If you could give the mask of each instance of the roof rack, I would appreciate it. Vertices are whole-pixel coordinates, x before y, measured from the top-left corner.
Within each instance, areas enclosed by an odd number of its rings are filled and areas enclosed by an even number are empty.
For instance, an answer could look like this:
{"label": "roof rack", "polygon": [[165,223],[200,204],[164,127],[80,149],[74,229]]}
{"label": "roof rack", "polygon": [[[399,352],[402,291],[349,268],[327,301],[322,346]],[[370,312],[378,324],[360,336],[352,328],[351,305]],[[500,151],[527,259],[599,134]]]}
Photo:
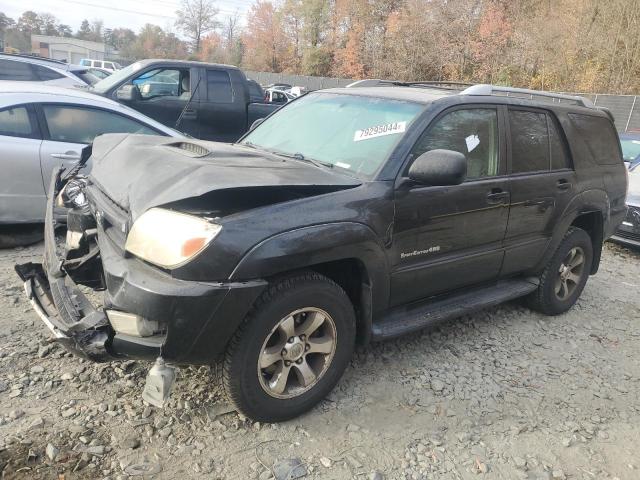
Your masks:
{"label": "roof rack", "polygon": [[514,94],[529,95],[532,100],[534,96],[544,97],[561,100],[571,101],[581,106],[589,108],[595,108],[595,105],[587,97],[563,94],[551,92],[511,87],[497,86],[486,84],[480,84],[476,85],[473,85],[459,93],[462,95],[481,96],[490,96],[499,93]]}
{"label": "roof rack", "polygon": [[438,88],[450,90],[461,90],[462,87],[469,87],[474,84],[452,81],[426,81],[408,82],[391,80],[371,79],[364,79],[352,83],[346,86],[347,88],[364,87],[396,86],[426,87],[427,88]]}

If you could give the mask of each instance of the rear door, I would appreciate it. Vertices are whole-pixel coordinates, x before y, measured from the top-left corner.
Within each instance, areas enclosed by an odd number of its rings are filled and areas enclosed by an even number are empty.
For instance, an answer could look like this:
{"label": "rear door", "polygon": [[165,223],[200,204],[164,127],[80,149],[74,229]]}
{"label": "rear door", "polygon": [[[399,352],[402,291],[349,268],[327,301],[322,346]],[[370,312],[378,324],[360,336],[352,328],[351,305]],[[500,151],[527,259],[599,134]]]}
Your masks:
{"label": "rear door", "polygon": [[44,219],[45,201],[45,193],[41,180],[40,164],[38,154],[42,140],[40,132],[32,105],[18,105],[0,109],[0,167],[3,171],[0,175],[0,223],[40,222]]}
{"label": "rear door", "polygon": [[42,172],[42,182],[44,188],[48,188],[53,170],[60,165],[68,167],[77,162],[80,158],[82,148],[93,141],[96,136],[106,133],[134,133],[158,135],[160,133],[136,120],[118,113],[99,108],[72,104],[47,104],[38,105],[38,112],[44,132],[44,137],[40,150],[40,161]]}
{"label": "rear door", "polygon": [[225,142],[234,142],[244,133],[247,127],[247,109],[248,87],[245,81],[237,71],[220,68],[203,68],[202,93],[199,114],[201,122],[200,138]]}
{"label": "rear door", "polygon": [[438,149],[453,150],[465,154],[468,164],[467,180],[460,185],[449,186],[399,185],[395,195],[395,218],[390,262],[393,266],[391,281],[392,306],[424,298],[454,289],[490,281],[497,279],[504,255],[502,245],[507,223],[509,199],[508,178],[505,174],[503,139],[497,105],[481,106],[461,106],[447,111],[433,122],[413,148],[411,155],[414,159],[427,151]]}
{"label": "rear door", "polygon": [[574,193],[576,186],[576,176],[572,166],[564,134],[555,116],[550,112],[540,109],[520,107],[509,107],[507,112],[508,142],[511,200],[508,226],[505,241],[506,255],[501,275],[508,275],[523,271],[536,265],[540,259],[551,237],[557,216],[561,215]]}

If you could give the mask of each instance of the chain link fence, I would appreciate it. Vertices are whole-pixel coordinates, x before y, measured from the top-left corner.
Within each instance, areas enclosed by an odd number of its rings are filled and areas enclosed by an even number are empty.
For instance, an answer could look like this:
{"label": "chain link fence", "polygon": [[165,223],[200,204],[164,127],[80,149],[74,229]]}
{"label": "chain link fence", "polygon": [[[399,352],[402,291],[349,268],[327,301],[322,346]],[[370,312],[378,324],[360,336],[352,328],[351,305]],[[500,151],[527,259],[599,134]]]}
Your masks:
{"label": "chain link fence", "polygon": [[[628,95],[600,94],[580,94],[592,100],[595,105],[608,108],[614,116],[618,132],[640,132],[640,96]],[[344,87],[355,80],[352,79],[308,76],[277,73],[247,71],[247,76],[263,85],[282,83],[304,87],[310,91],[328,88]]]}

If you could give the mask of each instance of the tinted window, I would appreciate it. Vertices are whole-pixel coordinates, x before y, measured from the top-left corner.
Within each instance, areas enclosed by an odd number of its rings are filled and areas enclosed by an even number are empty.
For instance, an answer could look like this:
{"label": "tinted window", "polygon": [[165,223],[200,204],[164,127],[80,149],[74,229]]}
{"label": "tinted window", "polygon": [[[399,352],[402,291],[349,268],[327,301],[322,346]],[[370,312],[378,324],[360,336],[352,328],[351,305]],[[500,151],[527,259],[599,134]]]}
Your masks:
{"label": "tinted window", "polygon": [[264,99],[264,94],[262,89],[260,85],[256,82],[250,79],[248,82],[250,98],[250,102],[262,102]]}
{"label": "tinted window", "polygon": [[228,72],[221,70],[207,70],[207,97],[209,101],[217,103],[229,103],[233,102],[233,95],[230,78]]}
{"label": "tinted window", "polygon": [[0,135],[8,136],[27,137],[32,137],[34,133],[27,109],[24,107],[17,107],[3,110],[0,111]]}
{"label": "tinted window", "polygon": [[43,81],[59,79],[65,77],[61,73],[46,67],[38,65],[32,65],[33,70],[34,69],[37,76],[39,80]]}
{"label": "tinted window", "polygon": [[414,159],[428,151],[438,149],[452,150],[464,154],[467,159],[467,178],[471,179],[498,175],[498,148],[499,150],[497,119],[497,111],[493,109],[478,109],[457,110],[447,114],[430,127],[414,147],[412,151]]}
{"label": "tinted window", "polygon": [[74,143],[91,143],[96,136],[106,133],[134,133],[158,135],[156,131],[132,119],[117,114],[96,109],[51,105],[42,105],[49,131],[51,140]]}
{"label": "tinted window", "polygon": [[36,81],[38,80],[33,71],[29,63],[10,60],[0,60],[0,80],[29,81]]}
{"label": "tinted window", "polygon": [[554,170],[566,168],[571,168],[568,159],[567,151],[564,140],[560,134],[559,127],[553,119],[548,115],[548,124],[551,153],[551,169]]}
{"label": "tinted window", "polygon": [[570,113],[569,116],[577,130],[581,139],[585,142],[594,160],[600,164],[613,164],[620,163],[620,154],[618,136],[611,121],[604,117],[598,117],[587,115]]}
{"label": "tinted window", "polygon": [[527,111],[510,110],[509,113],[511,136],[512,166],[512,173],[540,171],[548,170],[550,165],[549,158],[549,139],[548,135],[546,115],[542,113]]}

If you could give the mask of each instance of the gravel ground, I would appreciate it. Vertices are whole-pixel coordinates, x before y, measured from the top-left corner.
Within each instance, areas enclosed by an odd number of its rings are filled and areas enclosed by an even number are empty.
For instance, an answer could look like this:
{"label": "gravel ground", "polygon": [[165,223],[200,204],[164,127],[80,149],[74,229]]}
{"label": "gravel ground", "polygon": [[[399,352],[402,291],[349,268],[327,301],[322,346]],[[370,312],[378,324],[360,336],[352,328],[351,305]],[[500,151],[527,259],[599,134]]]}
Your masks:
{"label": "gravel ground", "polygon": [[181,368],[170,405],[162,411],[145,405],[140,396],[148,364],[131,361],[97,365],[74,358],[49,340],[48,331],[29,307],[12,264],[39,258],[42,246],[0,251],[0,467],[4,478],[118,479],[143,474],[145,478],[266,479],[270,478],[367,479],[634,479],[640,478],[640,294],[640,253],[607,243],[599,274],[591,278],[578,304],[567,314],[553,318],[536,314],[514,302],[472,315],[420,334],[359,349],[338,388],[308,415],[277,425],[252,423],[225,406],[208,368]]}

